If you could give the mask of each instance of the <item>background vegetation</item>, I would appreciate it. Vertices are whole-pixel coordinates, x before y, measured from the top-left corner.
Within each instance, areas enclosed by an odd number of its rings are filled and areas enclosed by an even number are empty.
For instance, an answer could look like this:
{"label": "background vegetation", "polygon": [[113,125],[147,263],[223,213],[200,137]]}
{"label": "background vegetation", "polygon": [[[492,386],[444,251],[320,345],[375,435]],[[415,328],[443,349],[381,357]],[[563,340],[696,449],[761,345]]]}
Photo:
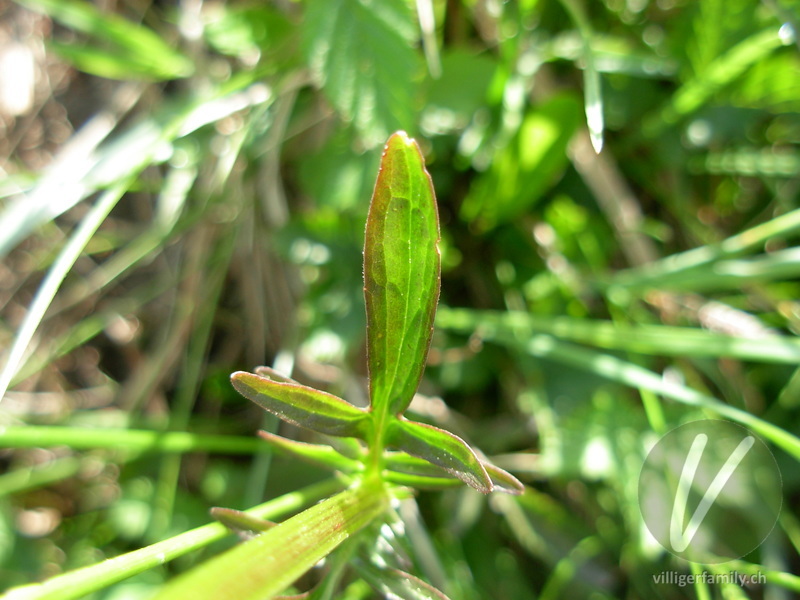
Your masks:
{"label": "background vegetation", "polygon": [[[443,277],[441,302],[427,374],[411,413],[465,436],[529,486],[524,496],[483,496],[468,488],[422,493],[401,510],[414,572],[455,598],[793,598],[798,594],[800,418],[800,268],[798,192],[800,185],[800,55],[795,35],[800,9],[792,0],[518,0],[323,0],[258,2],[21,0],[0,2],[0,150],[4,159],[0,189],[0,366],[0,588],[46,578],[176,536],[207,523],[209,506],[246,508],[322,479],[321,471],[274,454],[254,436],[258,428],[276,431],[279,424],[230,388],[229,373],[265,363],[356,402],[364,398],[364,315],[361,274],[364,220],[382,144],[392,131],[404,128],[422,144],[438,195],[442,226]],[[646,450],[660,434],[683,422],[709,417],[735,420],[756,430],[771,446],[784,477],[784,508],[777,527],[758,551],[724,568],[768,574],[767,586],[666,586],[652,577],[668,568],[690,573],[691,566],[664,552],[646,536],[637,507],[637,477]],[[227,539],[105,588],[97,598],[149,598],[164,581],[233,542]],[[372,598],[361,579],[346,576],[337,598]],[[304,433],[279,426],[283,435],[305,439]]]}

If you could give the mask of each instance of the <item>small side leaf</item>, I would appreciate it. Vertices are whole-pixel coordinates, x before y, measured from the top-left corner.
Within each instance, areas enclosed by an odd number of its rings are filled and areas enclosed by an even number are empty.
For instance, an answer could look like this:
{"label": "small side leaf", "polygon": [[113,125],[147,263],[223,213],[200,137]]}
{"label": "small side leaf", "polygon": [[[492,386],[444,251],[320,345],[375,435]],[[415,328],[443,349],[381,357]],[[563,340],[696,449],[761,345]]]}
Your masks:
{"label": "small side leaf", "polygon": [[259,366],[254,369],[254,373],[262,377],[281,383],[290,383],[298,385],[303,385],[290,377],[285,375],[270,367],[266,366]]}
{"label": "small side leaf", "polygon": [[364,254],[364,274],[367,321],[367,350],[372,410],[382,414],[400,414],[407,408],[418,386],[424,369],[433,329],[433,322],[440,286],[439,222],[433,187],[420,150],[415,141],[402,132],[397,132],[390,137],[384,149],[367,219]]}
{"label": "small side leaf", "polygon": [[259,431],[259,436],[281,450],[313,464],[350,473],[360,470],[362,466],[361,462],[347,458],[330,446],[306,443],[292,440],[263,431]]}
{"label": "small side leaf", "polygon": [[442,468],[472,487],[485,494],[492,491],[493,484],[483,465],[470,447],[461,439],[453,434],[429,425],[408,421],[404,419],[394,419],[387,428],[386,439],[387,445],[397,448]]}
{"label": "small side leaf", "polygon": [[230,378],[235,389],[244,396],[280,418],[292,424],[328,435],[352,437],[365,437],[368,429],[369,413],[350,404],[342,399],[327,393],[294,383],[281,383],[252,373],[236,372]]}
{"label": "small side leaf", "polygon": [[506,471],[486,461],[481,461],[493,484],[493,491],[499,491],[515,495],[519,495],[524,493],[525,489],[524,485],[515,477]]}
{"label": "small side leaf", "polygon": [[238,534],[240,538],[247,540],[276,526],[275,523],[254,517],[244,512],[233,509],[214,507],[210,512],[212,517],[224,525],[229,529]]}

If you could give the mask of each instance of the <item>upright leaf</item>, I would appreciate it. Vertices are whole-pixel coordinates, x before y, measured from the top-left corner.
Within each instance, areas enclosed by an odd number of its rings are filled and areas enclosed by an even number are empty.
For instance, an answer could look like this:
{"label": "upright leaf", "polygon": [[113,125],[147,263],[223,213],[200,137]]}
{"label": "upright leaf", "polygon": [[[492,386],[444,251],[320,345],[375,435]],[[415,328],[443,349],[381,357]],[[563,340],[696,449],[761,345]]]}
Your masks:
{"label": "upright leaf", "polygon": [[424,160],[417,144],[402,131],[391,136],[385,147],[367,219],[364,255],[364,272],[367,319],[367,347],[371,405],[373,411],[380,415],[398,415],[407,408],[417,388],[422,375],[431,338],[435,311],[439,293],[440,265],[438,215],[432,183],[424,165]]}

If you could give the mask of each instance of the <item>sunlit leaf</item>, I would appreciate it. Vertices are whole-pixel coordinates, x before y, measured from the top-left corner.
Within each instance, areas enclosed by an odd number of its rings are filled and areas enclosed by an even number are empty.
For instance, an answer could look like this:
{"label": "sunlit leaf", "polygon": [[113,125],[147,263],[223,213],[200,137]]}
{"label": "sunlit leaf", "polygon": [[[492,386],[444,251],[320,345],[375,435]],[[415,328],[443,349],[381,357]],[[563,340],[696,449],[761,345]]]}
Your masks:
{"label": "sunlit leaf", "polygon": [[298,384],[277,382],[251,373],[237,372],[231,376],[232,384],[241,394],[282,419],[295,425],[329,435],[355,437],[365,437],[367,430],[368,413],[333,395]]}
{"label": "sunlit leaf", "polygon": [[484,493],[492,492],[493,485],[482,463],[468,445],[462,440],[453,434],[429,425],[408,421],[404,419],[396,419],[391,421],[386,433],[387,444],[420,458],[424,459],[454,475],[472,487]]}
{"label": "sunlit leaf", "polygon": [[421,379],[430,342],[440,282],[439,228],[437,208],[431,180],[425,169],[423,157],[417,144],[402,131],[391,136],[385,147],[367,221],[364,254],[364,270],[371,408],[378,415],[402,413],[410,403]]}
{"label": "sunlit leaf", "polygon": [[367,306],[367,357],[370,379],[370,398],[373,410],[379,414],[398,414],[404,411],[411,401],[421,378],[433,331],[433,320],[439,295],[439,221],[432,184],[418,145],[403,132],[397,132],[386,143],[367,221],[366,242],[364,246],[364,294]]}

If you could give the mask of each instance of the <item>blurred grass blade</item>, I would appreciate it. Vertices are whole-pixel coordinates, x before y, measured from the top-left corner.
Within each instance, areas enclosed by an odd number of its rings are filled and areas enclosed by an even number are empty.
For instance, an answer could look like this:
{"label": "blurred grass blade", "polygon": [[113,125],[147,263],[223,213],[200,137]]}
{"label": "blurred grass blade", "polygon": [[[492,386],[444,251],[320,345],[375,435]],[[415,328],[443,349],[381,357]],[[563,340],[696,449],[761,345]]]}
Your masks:
{"label": "blurred grass blade", "polygon": [[602,94],[600,76],[595,64],[595,59],[592,41],[594,36],[591,25],[581,0],[561,0],[578,28],[581,37],[583,48],[582,56],[583,60],[584,100],[586,119],[593,149],[599,154],[603,146],[604,119]]}
{"label": "blurred grass blade", "polygon": [[[85,567],[58,575],[41,583],[14,588],[3,596],[3,600],[71,600],[80,598],[152,568],[160,566],[178,557],[216,542],[230,533],[222,523],[210,523],[149,546]],[[282,496],[245,511],[248,516],[264,519],[275,519],[297,510],[341,488],[341,483],[335,480],[328,480]]]}
{"label": "blurred grass blade", "polygon": [[182,431],[161,431],[94,427],[96,428],[82,427],[27,425],[0,427],[0,447],[11,448],[39,448],[65,445],[75,449],[91,449],[98,448],[117,449],[122,448],[133,453],[142,452],[179,453],[202,451],[226,454],[253,454],[265,448],[265,442],[254,437],[244,436],[201,434]]}
{"label": "blurred grass blade", "polygon": [[259,436],[281,451],[301,459],[323,467],[350,473],[358,471],[363,463],[347,458],[328,445],[306,443],[288,439],[265,431],[259,431]]}
{"label": "blurred grass blade", "polygon": [[800,232],[800,209],[795,209],[728,238],[722,242],[706,245],[666,257],[656,262],[640,267],[619,272],[612,279],[613,283],[628,286],[658,285],[658,280],[726,258],[732,257],[763,246],[769,239],[794,237]]}
{"label": "blurred grass blade", "polygon": [[206,562],[167,585],[153,600],[265,600],[281,592],[339,545],[381,515],[388,506],[388,497],[383,489],[362,485],[347,490],[325,500],[258,536]]}
{"label": "blurred grass blade", "polygon": [[661,356],[700,357],[723,357],[754,361],[795,364],[800,364],[800,338],[776,335],[754,339],[721,334],[697,328],[664,326],[660,325],[633,325],[608,321],[597,321],[567,317],[540,317],[524,312],[478,311],[445,307],[440,307],[436,319],[437,327],[469,335],[474,333],[491,340],[506,338],[523,340],[536,333],[546,333],[564,340],[587,344],[603,348]]}
{"label": "blurred grass blade", "polygon": [[[800,248],[793,247],[749,258],[718,261],[712,264],[661,278],[658,282],[659,289],[686,290],[696,292],[715,290],[740,289],[747,284],[796,279],[800,274]],[[635,284],[628,287],[637,287]]]}
{"label": "blurred grass blade", "polygon": [[10,202],[0,213],[0,257],[5,256],[12,248],[40,225],[71,208],[95,189],[88,180],[89,175],[100,161],[102,154],[97,148],[139,96],[139,87],[124,85],[115,97],[111,108],[100,112],[87,121],[59,150],[54,159],[28,190]]}
{"label": "blurred grass blade", "polygon": [[55,46],[69,58],[75,59],[76,66],[98,76],[122,79],[137,77],[153,80],[172,79],[190,75],[194,69],[191,61],[168,45],[159,35],[143,25],[130,22],[114,14],[104,14],[91,4],[77,0],[21,0],[21,4],[31,9],[42,12],[66,27],[87,34],[97,41],[104,42],[103,48],[69,46],[64,44]]}
{"label": "blurred grass blade", "polygon": [[748,69],[787,43],[780,35],[778,27],[771,27],[749,37],[718,57],[705,69],[678,89],[669,101],[658,113],[644,120],[642,130],[646,137],[656,137],[666,128],[699,109],[717,92],[740,76]]}
{"label": "blurred grass blade", "polygon": [[277,382],[251,373],[237,372],[231,376],[231,382],[237,391],[263,408],[292,424],[328,435],[365,438],[367,434],[369,413],[333,395],[303,385]]}
{"label": "blurred grass blade", "polygon": [[61,284],[87,244],[104,220],[126,191],[130,182],[124,181],[103,194],[83,219],[61,251],[42,282],[15,337],[0,375],[0,403],[5,395],[10,383],[19,369],[29,344]]}
{"label": "blurred grass blade", "polygon": [[72,477],[78,473],[85,464],[79,457],[67,456],[49,461],[41,465],[16,469],[0,475],[0,498],[23,491],[40,487]]}
{"label": "blurred grass blade", "polygon": [[783,429],[750,413],[724,403],[715,398],[697,391],[684,385],[666,380],[659,374],[611,355],[599,353],[588,349],[559,341],[548,335],[534,335],[529,340],[512,342],[512,346],[519,348],[533,356],[549,359],[587,371],[604,378],[638,389],[646,389],[681,403],[705,409],[746,426],[752,429],[791,455],[800,461],[800,439]]}
{"label": "blurred grass blade", "polygon": [[367,347],[371,408],[381,422],[384,415],[399,415],[408,407],[421,380],[431,339],[440,282],[439,226],[437,209],[432,182],[425,168],[424,160],[417,144],[402,131],[390,137],[385,147],[367,219],[364,254],[364,288],[367,317]]}
{"label": "blurred grass blade", "polygon": [[494,487],[483,465],[470,447],[463,440],[451,433],[432,426],[400,419],[394,419],[390,423],[385,436],[386,444],[429,462],[443,469],[484,494],[490,493]]}

